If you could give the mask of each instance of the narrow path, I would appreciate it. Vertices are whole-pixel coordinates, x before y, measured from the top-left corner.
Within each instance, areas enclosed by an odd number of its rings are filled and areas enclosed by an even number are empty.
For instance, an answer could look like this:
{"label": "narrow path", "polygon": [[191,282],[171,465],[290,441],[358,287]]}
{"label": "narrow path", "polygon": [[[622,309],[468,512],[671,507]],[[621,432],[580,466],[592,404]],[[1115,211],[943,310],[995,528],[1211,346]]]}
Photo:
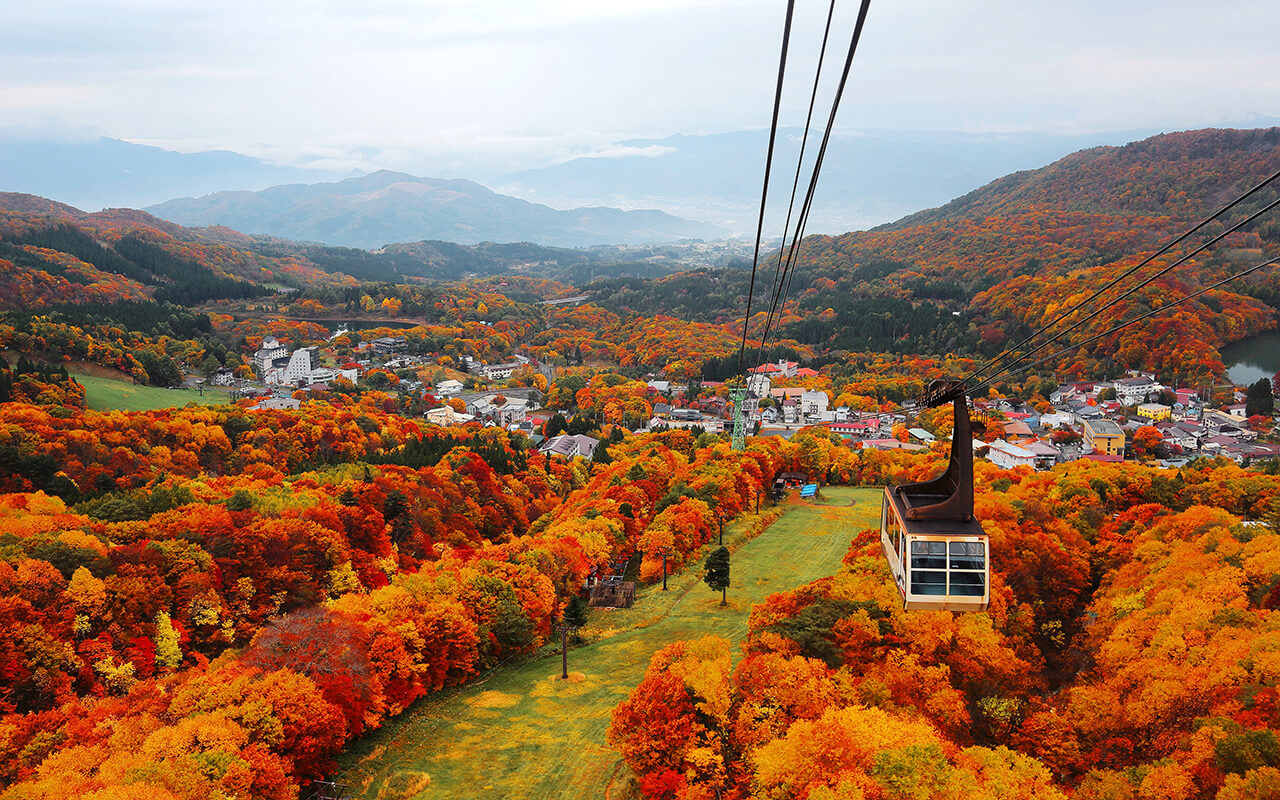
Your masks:
{"label": "narrow path", "polygon": [[732,560],[728,607],[719,608],[719,594],[701,584],[701,565],[692,566],[669,583],[672,590],[664,594],[658,586],[642,590],[632,610],[592,610],[591,628],[612,634],[594,644],[569,651],[570,682],[559,681],[559,655],[495,672],[481,683],[422,702],[351,747],[341,758],[342,778],[357,797],[381,800],[428,800],[432,798],[508,798],[524,800],[602,797],[621,760],[604,741],[612,709],[639,682],[654,651],[673,641],[715,633],[736,643],[746,636],[750,607],[770,595],[836,572],[855,534],[878,523],[879,490],[826,488],[828,505],[795,505],[764,532],[735,551]]}

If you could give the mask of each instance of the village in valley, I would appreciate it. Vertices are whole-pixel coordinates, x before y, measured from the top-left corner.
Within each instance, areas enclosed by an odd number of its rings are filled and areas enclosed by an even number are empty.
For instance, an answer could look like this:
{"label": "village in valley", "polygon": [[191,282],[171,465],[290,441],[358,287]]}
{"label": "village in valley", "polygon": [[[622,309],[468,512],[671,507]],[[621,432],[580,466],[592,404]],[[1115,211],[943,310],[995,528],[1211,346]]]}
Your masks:
{"label": "village in valley", "polygon": [[[387,335],[363,339],[342,327],[333,333],[327,346],[291,348],[268,335],[251,357],[252,371],[223,369],[207,377],[207,383],[252,400],[256,409],[299,409],[304,399],[339,388],[395,390],[401,396],[401,409],[417,411],[430,424],[446,427],[474,422],[522,434],[539,453],[591,459],[600,440],[586,433],[599,431],[601,419],[569,426],[578,409],[572,402],[547,409],[547,389],[560,379],[573,391],[584,387],[591,373],[611,375],[607,368],[575,373],[518,353],[501,363],[486,363],[469,355],[451,358],[438,353],[408,353],[410,338]],[[984,433],[974,441],[974,454],[1004,469],[1025,466],[1041,471],[1077,459],[1105,462],[1144,461],[1175,468],[1195,458],[1221,456],[1245,467],[1280,458],[1280,444],[1267,434],[1275,410],[1269,380],[1249,386],[1212,386],[1217,403],[1206,402],[1205,390],[1163,385],[1152,373],[1132,370],[1118,379],[1064,382],[1041,396],[1024,400],[992,394],[971,400],[975,415],[988,421]],[[874,411],[834,405],[834,391],[814,386],[823,382],[823,372],[781,358],[748,369],[743,410],[746,426],[754,435],[788,437],[803,427],[821,427],[848,447],[875,450],[921,451],[943,449],[947,435],[920,422],[915,400],[880,404]],[[659,372],[644,376],[642,415],[630,413],[612,422],[634,433],[677,429],[719,435],[732,430],[734,408],[724,381],[674,381]]]}

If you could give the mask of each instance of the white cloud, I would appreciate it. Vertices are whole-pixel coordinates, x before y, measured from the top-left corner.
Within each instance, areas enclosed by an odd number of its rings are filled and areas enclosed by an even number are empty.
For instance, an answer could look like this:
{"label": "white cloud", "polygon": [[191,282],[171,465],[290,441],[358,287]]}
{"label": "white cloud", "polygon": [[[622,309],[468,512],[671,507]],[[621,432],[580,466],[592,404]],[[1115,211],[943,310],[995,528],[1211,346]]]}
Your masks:
{"label": "white cloud", "polygon": [[607,158],[646,157],[653,158],[662,156],[677,151],[673,147],[658,145],[651,145],[642,147],[625,145],[613,145],[603,149],[585,153],[577,157],[586,158]]}
{"label": "white cloud", "polygon": [[[446,172],[513,169],[586,155],[602,158],[631,153],[611,144],[622,139],[767,126],[783,6],[772,0],[369,0],[288,0],[270,3],[242,0],[67,0],[53,4],[11,2],[0,7],[0,126],[47,114],[112,135],[185,149],[226,148],[293,164],[313,162]],[[1223,0],[1211,8],[1185,0],[1043,4],[1012,0],[896,0],[874,3],[839,122],[845,128],[1073,131],[1195,125],[1280,111],[1280,50],[1274,47],[1280,4],[1263,0]],[[783,121],[802,122],[825,3],[800,2]],[[841,56],[856,4],[840,4],[832,53]]]}

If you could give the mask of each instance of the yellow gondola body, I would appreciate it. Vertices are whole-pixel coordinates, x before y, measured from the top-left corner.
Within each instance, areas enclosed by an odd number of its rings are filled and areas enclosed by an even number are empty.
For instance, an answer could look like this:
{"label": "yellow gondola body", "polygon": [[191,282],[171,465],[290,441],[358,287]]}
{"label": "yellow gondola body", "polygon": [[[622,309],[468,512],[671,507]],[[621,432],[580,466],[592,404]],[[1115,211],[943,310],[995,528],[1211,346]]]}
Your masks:
{"label": "yellow gondola body", "polygon": [[903,600],[905,610],[984,611],[990,600],[990,555],[988,538],[973,513],[972,429],[962,383],[955,381],[934,381],[925,402],[932,407],[951,400],[955,411],[952,444],[947,471],[930,481],[886,488],[882,502],[881,543],[889,567]]}

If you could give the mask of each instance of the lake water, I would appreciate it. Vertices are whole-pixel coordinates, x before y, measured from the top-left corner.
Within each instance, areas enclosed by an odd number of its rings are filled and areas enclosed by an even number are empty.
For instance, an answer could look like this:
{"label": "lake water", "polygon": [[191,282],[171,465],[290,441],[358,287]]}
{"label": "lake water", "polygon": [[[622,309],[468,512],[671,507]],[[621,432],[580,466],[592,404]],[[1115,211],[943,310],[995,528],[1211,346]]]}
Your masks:
{"label": "lake water", "polygon": [[1263,378],[1271,379],[1280,367],[1280,330],[1272,330],[1222,347],[1220,352],[1230,380],[1237,385],[1249,385]]}

